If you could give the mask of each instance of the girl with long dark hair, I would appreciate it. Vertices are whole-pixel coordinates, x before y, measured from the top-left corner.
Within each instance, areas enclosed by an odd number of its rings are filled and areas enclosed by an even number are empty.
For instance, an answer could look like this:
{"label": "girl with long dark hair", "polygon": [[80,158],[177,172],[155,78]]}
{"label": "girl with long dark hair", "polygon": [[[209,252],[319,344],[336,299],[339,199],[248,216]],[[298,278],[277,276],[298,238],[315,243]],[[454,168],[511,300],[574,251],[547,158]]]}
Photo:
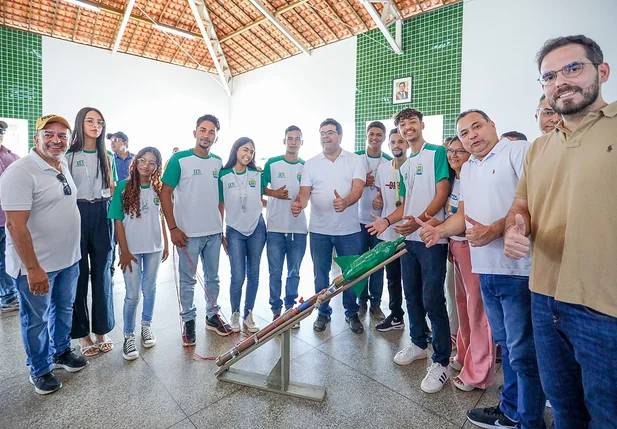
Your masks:
{"label": "girl with long dark hair", "polygon": [[123,357],[127,360],[135,360],[139,355],[135,342],[135,333],[136,311],[142,292],[144,297],[141,321],[141,343],[146,348],[154,347],[156,340],[151,329],[156,291],[156,281],[160,264],[168,258],[168,241],[163,219],[160,215],[160,195],[162,187],[161,177],[162,173],[162,158],[159,150],[153,147],[147,147],[140,150],[130,164],[128,179],[119,182],[111,202],[108,217],[114,220],[116,238],[120,248],[119,264],[124,276],[126,291],[123,314],[124,322],[124,334]]}
{"label": "girl with long dark hair", "polygon": [[[81,216],[81,250],[80,271],[73,311],[73,319],[71,337],[79,339],[81,353],[86,356],[92,356],[100,351],[107,352],[113,348],[113,343],[107,334],[115,327],[112,293],[111,262],[113,223],[107,217],[110,201],[117,178],[112,154],[105,149],[105,121],[101,111],[91,107],[84,107],[77,113],[70,146],[66,158],[77,188],[77,203]],[[90,329],[90,316],[87,305],[88,287],[89,277],[92,285],[92,329]],[[95,342],[90,336],[91,330],[96,335]]]}
{"label": "girl with long dark hair", "polygon": [[261,257],[266,240],[266,228],[262,213],[263,208],[262,201],[263,191],[261,171],[258,171],[254,161],[255,153],[255,144],[249,137],[242,137],[235,142],[231,150],[228,162],[220,172],[219,181],[219,200],[224,204],[224,208],[227,215],[226,239],[231,268],[231,274],[230,297],[232,309],[231,327],[233,332],[239,332],[241,328],[240,321],[240,306],[242,295],[242,287],[246,277],[247,283],[243,317],[243,323],[248,332],[257,332],[259,328],[252,313],[259,283],[259,269]]}

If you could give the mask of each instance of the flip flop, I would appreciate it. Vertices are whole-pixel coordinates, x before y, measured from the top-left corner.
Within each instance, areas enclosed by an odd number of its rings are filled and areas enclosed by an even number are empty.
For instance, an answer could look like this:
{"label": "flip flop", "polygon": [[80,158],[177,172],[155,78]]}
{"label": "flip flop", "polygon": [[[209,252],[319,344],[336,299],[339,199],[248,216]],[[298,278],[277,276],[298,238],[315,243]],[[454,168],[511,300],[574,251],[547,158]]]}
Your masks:
{"label": "flip flop", "polygon": [[80,346],[80,351],[83,356],[88,357],[94,356],[98,354],[100,350],[99,347],[95,344],[91,344],[93,345],[84,346]]}
{"label": "flip flop", "polygon": [[101,352],[106,353],[112,350],[114,346],[114,342],[110,339],[108,339],[98,343],[97,346]]}

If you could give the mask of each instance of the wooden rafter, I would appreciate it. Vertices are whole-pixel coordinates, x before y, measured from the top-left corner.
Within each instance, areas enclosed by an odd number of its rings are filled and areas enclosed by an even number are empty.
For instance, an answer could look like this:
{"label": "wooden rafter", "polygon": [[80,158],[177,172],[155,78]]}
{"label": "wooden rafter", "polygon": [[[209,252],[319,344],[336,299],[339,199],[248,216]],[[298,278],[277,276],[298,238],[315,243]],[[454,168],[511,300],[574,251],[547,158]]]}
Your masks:
{"label": "wooden rafter", "polygon": [[319,33],[314,30],[306,21],[298,11],[294,9],[290,12],[294,14],[295,14],[299,20],[301,20],[305,27],[309,29],[317,38],[321,40],[322,44],[325,45],[326,43]]}
{"label": "wooden rafter", "polygon": [[320,15],[319,10],[311,6],[310,7],[311,11],[317,18],[320,22],[334,37],[338,42],[340,39],[338,36],[332,29],[324,20]]}
{"label": "wooden rafter", "polygon": [[323,0],[323,3],[328,6],[333,15],[340,24],[342,24],[346,31],[350,33],[350,37],[354,35],[354,32],[350,30],[349,26],[346,23],[327,0]]}
{"label": "wooden rafter", "polygon": [[53,34],[55,29],[57,12],[58,10],[58,1],[60,0],[56,0],[55,3],[53,16],[51,29],[50,32],[50,36],[53,37]]}
{"label": "wooden rafter", "polygon": [[358,20],[363,26],[365,30],[365,31],[369,31],[369,29],[368,25],[364,20],[358,13],[353,6],[348,0],[344,0],[344,1],[348,6],[350,10],[351,10]]}
{"label": "wooden rafter", "polygon": [[77,8],[77,12],[75,22],[73,28],[72,34],[71,41],[75,41],[75,38],[77,26],[80,18],[80,13],[81,9]]}
{"label": "wooden rafter", "polygon": [[91,35],[91,39],[90,44],[92,46],[94,41],[94,37],[96,32],[98,22],[100,14],[97,14],[95,20],[92,31]]}

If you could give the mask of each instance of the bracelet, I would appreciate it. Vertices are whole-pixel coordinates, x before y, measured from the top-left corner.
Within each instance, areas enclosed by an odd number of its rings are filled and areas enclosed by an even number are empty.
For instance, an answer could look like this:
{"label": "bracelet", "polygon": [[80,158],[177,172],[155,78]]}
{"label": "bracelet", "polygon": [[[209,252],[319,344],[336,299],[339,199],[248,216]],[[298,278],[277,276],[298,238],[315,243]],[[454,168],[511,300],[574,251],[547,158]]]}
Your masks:
{"label": "bracelet", "polygon": [[176,229],[178,229],[178,227],[176,226],[174,227],[169,229],[170,232]]}
{"label": "bracelet", "polygon": [[388,227],[392,225],[391,224],[390,220],[386,217],[387,218],[383,218],[388,222]]}

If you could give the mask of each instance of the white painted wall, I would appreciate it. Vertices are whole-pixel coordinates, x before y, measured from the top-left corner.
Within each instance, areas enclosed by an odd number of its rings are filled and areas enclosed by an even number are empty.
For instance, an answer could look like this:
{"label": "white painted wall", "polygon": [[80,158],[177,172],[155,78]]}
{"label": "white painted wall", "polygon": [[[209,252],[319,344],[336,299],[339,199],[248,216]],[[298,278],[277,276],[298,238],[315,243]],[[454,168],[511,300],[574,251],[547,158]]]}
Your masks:
{"label": "white painted wall", "polygon": [[[583,34],[595,40],[603,50],[605,59],[617,73],[617,32],[615,28],[615,18],[617,14],[617,0],[473,0],[464,3],[463,28],[461,109],[478,108],[484,110],[495,122],[500,133],[512,130],[522,131],[530,140],[541,135],[534,118],[535,110],[542,91],[536,80],[539,75],[534,57],[546,40],[554,37],[578,34]],[[604,98],[608,103],[617,100],[617,74],[614,74],[603,87]]]}
{"label": "white painted wall", "polygon": [[124,131],[129,137],[129,151],[134,152],[145,146],[151,145],[160,149],[164,158],[168,158],[174,145],[186,150],[194,145],[195,141],[192,135],[196,119],[206,113],[215,114],[221,121],[220,143],[232,138],[229,115],[231,100],[220,86],[206,73],[119,53],[114,55],[108,51],[54,39],[43,37],[43,114],[53,113],[65,116],[73,125],[76,114],[82,107],[89,106],[99,108],[105,117],[108,132]]}

